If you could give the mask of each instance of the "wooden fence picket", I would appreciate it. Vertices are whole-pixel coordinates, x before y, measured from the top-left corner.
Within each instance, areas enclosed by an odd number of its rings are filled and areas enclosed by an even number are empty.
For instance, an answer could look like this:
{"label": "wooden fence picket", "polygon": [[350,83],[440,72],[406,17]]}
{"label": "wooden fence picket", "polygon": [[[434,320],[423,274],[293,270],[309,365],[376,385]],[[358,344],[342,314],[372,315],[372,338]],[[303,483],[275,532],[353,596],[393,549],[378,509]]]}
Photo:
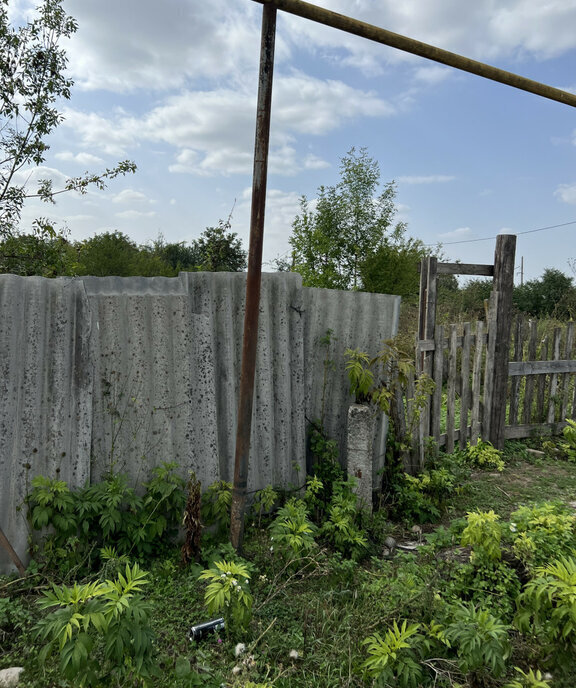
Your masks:
{"label": "wooden fence picket", "polygon": [[[564,328],[555,328],[551,340],[546,336],[539,342],[537,321],[519,318],[514,324],[507,399],[496,399],[493,392],[491,359],[494,349],[494,318],[489,316],[487,326],[482,320],[474,324],[450,325],[447,329],[439,324],[435,329],[434,338],[418,341],[416,349],[416,358],[435,382],[435,387],[415,428],[413,440],[414,456],[405,462],[414,470],[423,465],[423,448],[429,435],[450,454],[456,447],[465,448],[467,442],[476,443],[479,438],[488,439],[490,427],[491,407],[495,404],[509,404],[504,431],[506,438],[527,437],[534,433],[558,432],[564,425],[567,417],[576,418],[576,361],[572,357],[576,352],[574,323],[568,323]],[[404,394],[408,400],[407,414],[413,413],[414,383],[412,379]],[[494,313],[495,295],[489,313]],[[441,421],[445,410],[445,423]]]}

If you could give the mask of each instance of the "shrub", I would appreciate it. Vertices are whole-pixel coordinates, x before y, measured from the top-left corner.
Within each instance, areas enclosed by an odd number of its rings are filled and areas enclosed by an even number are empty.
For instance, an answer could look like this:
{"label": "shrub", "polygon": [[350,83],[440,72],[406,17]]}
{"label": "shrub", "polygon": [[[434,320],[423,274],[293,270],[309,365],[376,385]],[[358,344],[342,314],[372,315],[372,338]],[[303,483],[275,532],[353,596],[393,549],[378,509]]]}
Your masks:
{"label": "shrub", "polygon": [[527,674],[518,667],[514,667],[517,675],[516,678],[505,684],[504,688],[550,688],[550,684],[544,678],[542,674],[538,669],[535,673],[531,668]]}
{"label": "shrub", "polygon": [[333,495],[328,509],[327,518],[320,530],[321,534],[325,536],[339,552],[346,556],[356,559],[366,552],[368,541],[365,535],[356,524],[356,519],[358,515],[357,502],[357,497],[351,488],[356,484],[353,478],[346,481],[335,482]]}
{"label": "shrub", "polygon": [[566,421],[567,425],[563,428],[563,436],[565,441],[560,444],[560,447],[563,451],[569,461],[576,462],[576,423],[574,420],[567,418]]}
{"label": "shrub", "polygon": [[518,613],[515,620],[516,625],[521,631],[535,636],[542,645],[542,656],[552,660],[557,669],[567,667],[574,663],[576,643],[576,558],[564,557],[536,569],[536,577],[527,583],[518,601]]}
{"label": "shrub", "polygon": [[253,598],[249,588],[250,573],[245,565],[232,561],[223,560],[214,562],[213,568],[203,571],[198,579],[210,581],[205,591],[204,602],[209,614],[223,614],[228,631],[234,632],[246,630],[251,619]]}
{"label": "shrub", "polygon": [[174,473],[178,464],[166,462],[152,470],[150,480],[144,484],[145,492],[141,498],[128,484],[124,474],[108,474],[103,481],[71,491],[65,482],[38,476],[32,480],[32,489],[26,500],[30,522],[33,528],[39,530],[49,527],[53,530],[43,538],[42,554],[47,566],[67,575],[74,567],[88,573],[99,565],[99,552],[105,546],[116,548],[120,554],[131,555],[140,560],[167,552],[177,534],[185,502],[184,481]]}
{"label": "shrub", "polygon": [[150,608],[140,595],[148,574],[144,572],[136,564],[132,567],[126,564],[125,575],[119,574],[116,580],[97,581],[83,584],[75,584],[71,587],[54,585],[38,603],[42,609],[57,608],[39,622],[36,633],[38,638],[46,642],[40,654],[40,663],[44,664],[48,656],[57,648],[60,657],[59,666],[62,675],[79,686],[114,685],[130,685],[136,679],[140,682],[157,674],[157,666],[154,657],[152,633],[148,623]]}
{"label": "shrub", "polygon": [[213,483],[206,490],[202,497],[201,514],[204,525],[209,526],[216,525],[217,535],[222,535],[227,529],[230,523],[230,514],[232,499],[232,483],[220,480]]}
{"label": "shrub", "polygon": [[510,653],[510,645],[508,637],[508,627],[499,619],[485,610],[476,608],[472,603],[457,605],[454,610],[453,619],[446,627],[443,635],[456,651],[460,668],[465,673],[477,673],[484,674],[488,672],[497,677],[504,673],[506,666],[506,660]]}
{"label": "shrub", "polygon": [[488,441],[483,441],[479,439],[476,445],[472,445],[468,441],[464,457],[465,462],[474,467],[481,469],[496,470],[500,472],[504,470],[505,464],[502,456],[502,452],[497,449]]}
{"label": "shrub", "polygon": [[502,526],[498,523],[499,517],[493,510],[486,512],[467,512],[467,525],[462,534],[461,543],[464,546],[471,545],[473,549],[471,561],[475,563],[486,562],[494,562],[500,560],[501,556],[501,550],[500,545],[502,534]]}
{"label": "shrub", "polygon": [[495,561],[478,564],[464,564],[455,569],[447,589],[449,595],[452,599],[470,602],[477,607],[487,610],[504,620],[511,622],[516,610],[516,601],[521,589],[521,584],[516,571],[502,561]]}
{"label": "shrub", "polygon": [[377,680],[379,685],[394,685],[403,688],[418,688],[421,684],[423,673],[422,667],[419,661],[425,637],[420,633],[420,624],[408,624],[405,619],[399,627],[395,620],[392,627],[388,629],[383,638],[378,632],[370,636],[363,641],[369,656],[362,665],[367,676]]}
{"label": "shrub", "polygon": [[276,547],[285,554],[290,552],[292,556],[298,557],[309,552],[317,546],[314,538],[317,528],[309,519],[306,505],[302,499],[292,498],[284,506],[279,509],[275,518],[270,527],[273,543],[272,547]]}
{"label": "shrub", "polygon": [[544,502],[539,504],[521,507],[510,515],[510,529],[513,539],[513,548],[517,557],[531,570],[543,565],[556,558],[571,555],[576,547],[576,514],[565,505],[559,502]]}

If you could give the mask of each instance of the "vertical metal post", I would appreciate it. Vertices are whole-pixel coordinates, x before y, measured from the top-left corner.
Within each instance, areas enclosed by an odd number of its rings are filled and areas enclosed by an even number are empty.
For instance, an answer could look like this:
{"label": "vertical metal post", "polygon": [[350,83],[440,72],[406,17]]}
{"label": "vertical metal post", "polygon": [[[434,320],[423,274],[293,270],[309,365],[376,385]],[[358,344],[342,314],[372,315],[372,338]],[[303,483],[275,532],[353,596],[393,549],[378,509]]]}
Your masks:
{"label": "vertical metal post", "polygon": [[242,356],[235,455],[235,465],[231,512],[230,541],[237,551],[243,546],[244,517],[248,471],[258,332],[263,241],[271,108],[276,20],[277,11],[275,5],[265,5],[263,9],[259,79],[253,177],[250,235]]}

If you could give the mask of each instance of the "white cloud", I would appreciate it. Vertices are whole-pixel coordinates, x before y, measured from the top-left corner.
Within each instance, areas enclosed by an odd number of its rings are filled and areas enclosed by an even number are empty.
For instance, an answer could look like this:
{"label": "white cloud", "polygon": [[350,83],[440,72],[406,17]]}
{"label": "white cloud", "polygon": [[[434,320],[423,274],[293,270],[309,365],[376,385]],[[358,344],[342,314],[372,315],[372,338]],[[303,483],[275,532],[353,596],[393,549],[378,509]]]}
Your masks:
{"label": "white cloud", "polygon": [[114,203],[122,203],[145,202],[150,202],[147,196],[141,192],[137,191],[133,189],[125,189],[113,196],[112,201]]}
{"label": "white cloud", "polygon": [[55,159],[66,161],[75,162],[83,166],[88,166],[103,165],[105,161],[101,158],[88,153],[83,152],[76,154],[69,151],[63,151],[55,154]]}
{"label": "white cloud", "polygon": [[195,0],[164,0],[160,2],[143,2],[139,0],[101,0],[96,3],[83,0],[68,0],[67,9],[77,18],[80,27],[68,50],[71,71],[79,86],[86,90],[104,89],[109,91],[124,92],[140,88],[162,90],[182,87],[192,79],[197,81],[205,77],[216,78],[257,67],[260,30],[258,6],[238,0],[224,2],[202,3]]}
{"label": "white cloud", "polygon": [[402,176],[398,178],[398,182],[402,184],[415,185],[424,184],[445,183],[453,181],[457,178],[449,175],[428,175],[426,176]]}
{"label": "white cloud", "polygon": [[[168,98],[144,115],[137,117],[118,109],[108,118],[98,114],[67,110],[65,125],[76,132],[83,147],[121,156],[136,155],[138,146],[145,141],[166,144],[177,150],[175,160],[169,167],[170,172],[203,176],[249,174],[253,165],[254,128],[256,104],[252,91],[228,89],[209,91],[188,91]],[[394,106],[372,93],[359,90],[335,80],[326,81],[299,74],[277,79],[273,106],[270,159],[270,172],[291,176],[302,169],[318,169],[328,165],[317,157],[308,155],[301,159],[292,143],[296,134],[323,135],[340,128],[345,122],[365,117],[385,117],[395,113]]]}
{"label": "white cloud", "polygon": [[563,202],[569,204],[576,204],[576,183],[572,184],[562,184],[558,186],[554,193],[555,197],[560,199]]}
{"label": "white cloud", "polygon": [[[291,250],[288,240],[292,230],[292,222],[300,210],[300,194],[294,191],[285,191],[277,189],[268,189],[266,199],[264,246],[264,256],[267,269],[271,269],[276,258],[280,256],[284,256]],[[234,213],[233,229],[238,232],[242,239],[246,248],[248,247],[250,210],[252,190],[248,187],[242,191]]]}
{"label": "white cloud", "polygon": [[[505,3],[497,3],[492,0],[477,0],[473,3],[456,0],[436,0],[424,3],[419,0],[404,0],[400,2],[375,2],[371,0],[325,0],[322,4],[326,8],[434,46],[483,61],[530,58],[545,59],[557,56],[576,47],[576,34],[573,30],[576,20],[576,3],[554,0],[544,3],[539,0],[509,0]],[[317,59],[323,59],[358,68],[367,75],[382,72],[388,65],[402,62],[414,65],[416,79],[426,76],[421,60],[402,51],[386,47],[298,17],[290,16],[283,20],[288,24],[290,38],[298,47],[306,49]],[[428,76],[434,78],[440,76],[439,68],[432,67]]]}
{"label": "white cloud", "polygon": [[472,229],[469,227],[462,227],[454,230],[450,232],[442,233],[438,235],[441,240],[455,240],[453,241],[465,240],[472,237],[473,235]]}
{"label": "white cloud", "polygon": [[356,89],[341,81],[331,80],[322,80],[302,74],[277,79],[273,98],[272,115],[273,125],[294,132],[318,135],[328,133],[341,126],[345,121],[361,117],[386,117],[395,114],[396,108],[390,103],[377,96],[375,92]]}
{"label": "white cloud", "polygon": [[23,168],[15,173],[13,179],[14,184],[28,186],[29,192],[34,193],[36,185],[45,180],[51,180],[54,192],[64,187],[69,177],[56,168],[44,166],[38,166],[30,168]]}
{"label": "white cloud", "polygon": [[415,80],[430,85],[435,85],[440,83],[449,78],[454,76],[455,72],[454,70],[444,66],[428,63],[427,65],[420,67],[415,70],[413,75]]}
{"label": "white cloud", "polygon": [[64,119],[62,126],[73,130],[80,138],[83,147],[98,150],[112,156],[126,156],[128,150],[138,146],[138,128],[136,120],[125,115],[122,111],[117,110],[110,118],[93,112],[89,113],[67,108],[64,111]]}
{"label": "white cloud", "polygon": [[124,211],[115,213],[115,217],[125,219],[136,219],[148,217],[154,217],[158,214],[154,211],[145,211],[145,212],[132,209]]}
{"label": "white cloud", "polygon": [[304,160],[304,169],[323,169],[328,168],[332,165],[326,161],[320,158],[313,154],[308,154]]}

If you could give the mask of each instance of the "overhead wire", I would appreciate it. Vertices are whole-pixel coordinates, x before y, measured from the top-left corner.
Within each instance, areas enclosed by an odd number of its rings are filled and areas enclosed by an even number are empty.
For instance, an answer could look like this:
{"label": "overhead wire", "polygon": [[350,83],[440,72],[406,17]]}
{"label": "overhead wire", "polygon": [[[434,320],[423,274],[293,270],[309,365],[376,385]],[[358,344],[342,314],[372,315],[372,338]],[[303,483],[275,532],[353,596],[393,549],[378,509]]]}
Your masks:
{"label": "overhead wire", "polygon": [[[513,234],[522,235],[545,231],[564,227],[576,224],[576,220],[565,223],[543,227],[535,229],[518,232],[512,232]],[[493,236],[474,239],[445,242],[439,242],[442,246],[446,246],[450,245],[472,243],[492,240],[496,239],[498,235],[493,235]],[[425,246],[435,246],[438,244],[428,244]]]}

